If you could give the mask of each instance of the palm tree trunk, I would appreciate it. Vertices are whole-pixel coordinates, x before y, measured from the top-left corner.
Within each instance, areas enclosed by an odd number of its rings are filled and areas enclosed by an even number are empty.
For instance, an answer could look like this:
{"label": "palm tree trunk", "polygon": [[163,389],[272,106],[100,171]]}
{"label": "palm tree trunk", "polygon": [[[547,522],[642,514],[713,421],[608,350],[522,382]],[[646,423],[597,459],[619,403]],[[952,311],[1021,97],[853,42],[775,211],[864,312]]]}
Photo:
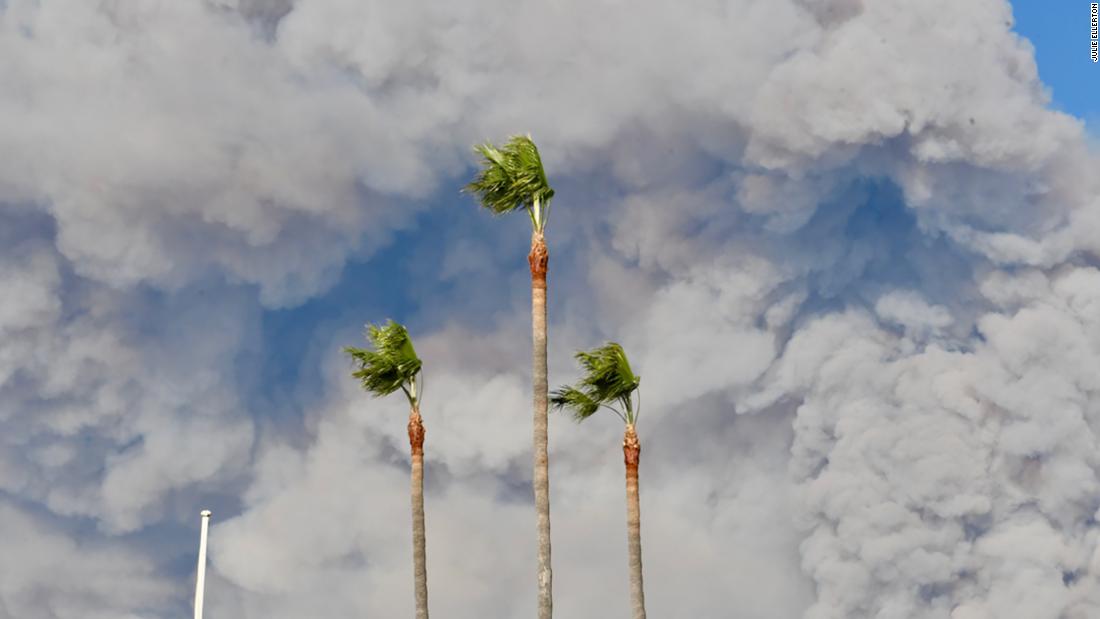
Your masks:
{"label": "palm tree trunk", "polygon": [[623,447],[626,472],[627,522],[630,587],[633,619],[645,619],[644,596],[642,571],[638,469],[640,458],[640,444],[633,425],[628,423],[624,436]]}
{"label": "palm tree trunk", "polygon": [[425,431],[419,411],[414,406],[409,414],[408,431],[412,455],[411,478],[411,500],[413,527],[413,542],[416,619],[428,619],[427,579],[426,572],[426,545],[423,482],[423,446]]}
{"label": "palm tree trunk", "polygon": [[548,252],[542,233],[533,231],[529,261],[532,283],[533,386],[533,486],[537,519],[538,555],[538,619],[552,619],[552,586],[548,459],[548,425],[547,421],[548,403],[546,299],[547,288],[546,279],[548,263]]}

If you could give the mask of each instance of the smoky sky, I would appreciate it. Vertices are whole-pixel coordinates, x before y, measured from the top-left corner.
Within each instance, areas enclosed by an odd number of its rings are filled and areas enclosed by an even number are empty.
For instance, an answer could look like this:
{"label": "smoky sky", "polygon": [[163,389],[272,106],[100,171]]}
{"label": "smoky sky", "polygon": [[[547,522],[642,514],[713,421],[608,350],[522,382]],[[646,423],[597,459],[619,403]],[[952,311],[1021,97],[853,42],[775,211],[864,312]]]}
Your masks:
{"label": "smoky sky", "polygon": [[[397,617],[412,611],[407,461],[402,400],[368,398],[351,379],[341,346],[360,344],[363,324],[392,317],[409,325],[425,364],[426,499],[431,610],[452,617],[525,617],[534,612],[535,550],[530,480],[528,224],[523,216],[492,218],[459,190],[475,171],[474,143],[530,132],[557,192],[550,214],[549,367],[552,387],[576,377],[571,352],[612,339],[623,343],[643,381],[641,498],[646,594],[653,616],[760,619],[1083,619],[1100,614],[1100,443],[1100,268],[1100,183],[1082,120],[1054,110],[1007,1],[796,0],[629,3],[618,0],[436,3],[359,0],[9,0],[0,2],[0,539],[0,618],[164,618],[189,613],[199,510],[213,509],[206,617]],[[563,618],[620,616],[628,609],[621,432],[613,416],[578,423],[553,415],[550,434],[555,609]]]}

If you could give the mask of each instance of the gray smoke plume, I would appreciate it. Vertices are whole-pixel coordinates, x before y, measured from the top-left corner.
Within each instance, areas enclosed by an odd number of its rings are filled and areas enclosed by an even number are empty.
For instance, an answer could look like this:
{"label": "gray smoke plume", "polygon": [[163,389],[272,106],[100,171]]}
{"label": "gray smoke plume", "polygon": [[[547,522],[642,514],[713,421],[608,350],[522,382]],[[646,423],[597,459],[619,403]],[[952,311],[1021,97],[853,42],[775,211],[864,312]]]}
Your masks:
{"label": "gray smoke plume", "polygon": [[[492,221],[456,191],[472,171],[471,143],[531,131],[559,191],[551,220],[551,383],[572,379],[571,351],[610,338],[623,342],[643,378],[642,511],[647,594],[653,616],[761,619],[1082,619],[1100,614],[1098,408],[1100,181],[1081,121],[1050,109],[1030,44],[1015,34],[1007,1],[792,0],[630,4],[612,0],[520,4],[498,0],[446,4],[332,0],[5,0],[0,5],[0,501],[0,618],[168,617],[186,612],[197,510],[214,501],[208,617],[398,617],[411,609],[402,403],[367,399],[349,379],[338,347],[358,341],[360,325],[401,307],[429,369],[425,407],[430,591],[433,611],[457,618],[529,616],[534,582],[529,476],[524,221]],[[576,425],[554,417],[551,431],[556,608],[562,617],[606,617],[625,612],[621,429],[609,418]]]}

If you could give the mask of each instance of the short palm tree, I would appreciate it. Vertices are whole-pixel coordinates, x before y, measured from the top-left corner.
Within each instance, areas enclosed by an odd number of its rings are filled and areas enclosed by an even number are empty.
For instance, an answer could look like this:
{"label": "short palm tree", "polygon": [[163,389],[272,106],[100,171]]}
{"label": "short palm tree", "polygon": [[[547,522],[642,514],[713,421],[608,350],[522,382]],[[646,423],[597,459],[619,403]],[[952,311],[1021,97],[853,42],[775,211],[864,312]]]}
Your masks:
{"label": "short palm tree", "polygon": [[[576,386],[563,386],[553,393],[551,400],[556,410],[564,409],[570,411],[578,422],[587,419],[602,408],[612,411],[623,420],[625,427],[623,446],[626,476],[627,518],[630,585],[633,619],[645,619],[641,548],[638,473],[640,454],[640,444],[635,428],[640,410],[640,376],[634,375],[623,348],[617,343],[611,342],[599,348],[576,353],[575,357],[585,373]],[[637,393],[637,407],[634,400]]]}
{"label": "short palm tree", "polygon": [[391,320],[383,326],[368,325],[366,335],[372,349],[345,348],[345,352],[351,356],[358,367],[352,376],[361,381],[362,388],[375,397],[388,395],[400,389],[405,395],[411,407],[407,427],[411,450],[411,499],[413,526],[415,615],[417,619],[428,619],[425,522],[423,492],[423,446],[425,431],[419,409],[423,390],[422,363],[418,357],[405,327]]}
{"label": "short palm tree", "polygon": [[538,619],[550,619],[552,615],[552,588],[547,431],[548,394],[546,313],[548,253],[544,236],[553,190],[548,183],[537,147],[529,136],[514,136],[500,149],[488,143],[474,147],[483,159],[480,172],[464,191],[478,195],[483,207],[498,215],[525,209],[532,222],[531,248],[528,257],[532,286],[533,388],[533,487],[537,518],[538,558]]}

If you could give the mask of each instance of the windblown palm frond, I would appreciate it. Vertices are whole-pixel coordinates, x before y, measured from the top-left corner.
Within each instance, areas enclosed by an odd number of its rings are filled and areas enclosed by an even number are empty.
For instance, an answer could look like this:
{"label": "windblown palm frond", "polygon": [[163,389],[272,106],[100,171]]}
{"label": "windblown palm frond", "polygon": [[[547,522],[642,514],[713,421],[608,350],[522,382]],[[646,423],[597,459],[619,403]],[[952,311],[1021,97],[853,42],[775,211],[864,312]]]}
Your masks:
{"label": "windblown palm frond", "polygon": [[551,393],[551,404],[558,410],[565,409],[569,410],[577,421],[581,421],[598,411],[600,404],[585,393],[573,387],[564,386]]}
{"label": "windblown palm frond", "polygon": [[367,325],[367,338],[373,349],[360,349],[348,346],[344,350],[356,362],[358,369],[351,375],[361,381],[363,388],[376,397],[387,395],[400,389],[404,390],[412,405],[416,405],[420,395],[416,391],[416,377],[421,369],[421,361],[418,357],[405,327],[391,320],[382,326]]}
{"label": "windblown palm frond", "polygon": [[[635,413],[632,396],[640,384],[640,377],[635,375],[632,370],[625,352],[618,343],[610,342],[604,346],[588,351],[577,352],[575,356],[585,373],[576,386],[563,387],[554,392],[551,401],[556,409],[569,409],[578,421],[585,419],[593,414],[601,406],[607,406],[618,412],[629,423],[634,423]],[[620,410],[611,405],[616,403],[621,406]]]}
{"label": "windblown palm frond", "polygon": [[532,218],[537,230],[542,230],[554,191],[549,185],[537,147],[529,136],[512,136],[506,144],[499,148],[489,143],[475,146],[475,151],[482,156],[482,167],[475,179],[464,188],[465,192],[476,194],[484,207],[496,214],[503,214],[522,208],[530,209]]}

